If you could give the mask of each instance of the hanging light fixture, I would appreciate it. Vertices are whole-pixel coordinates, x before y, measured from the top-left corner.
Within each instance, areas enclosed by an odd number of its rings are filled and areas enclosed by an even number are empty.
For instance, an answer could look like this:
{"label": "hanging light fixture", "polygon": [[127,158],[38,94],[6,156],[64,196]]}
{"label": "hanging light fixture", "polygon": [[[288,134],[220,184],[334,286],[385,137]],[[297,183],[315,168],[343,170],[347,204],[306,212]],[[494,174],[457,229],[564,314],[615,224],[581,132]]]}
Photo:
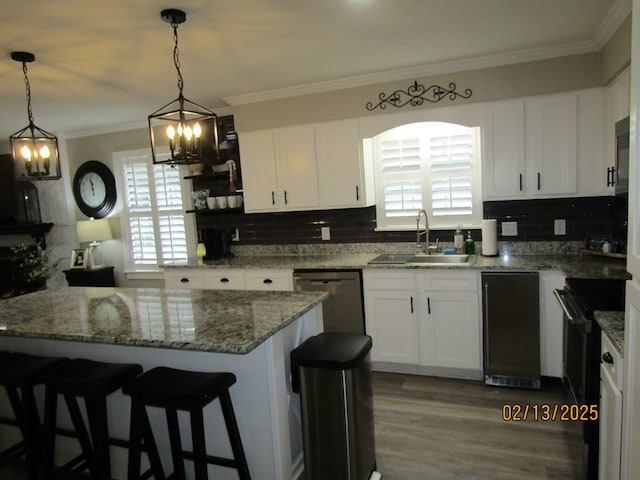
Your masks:
{"label": "hanging light fixture", "polygon": [[[204,160],[217,158],[218,146],[217,117],[215,113],[187,99],[183,95],[184,82],[180,68],[178,41],[178,26],[186,21],[186,15],[184,11],[173,9],[166,9],[161,12],[162,20],[172,25],[174,41],[173,58],[177,73],[179,94],[177,98],[150,115],[148,117],[153,163],[182,164],[200,163]],[[160,155],[158,149],[162,146],[170,152],[170,156]]]}
{"label": "hanging light fixture", "polygon": [[35,62],[35,55],[28,52],[11,52],[11,58],[15,61],[22,63],[27,97],[27,109],[29,124],[25,127],[10,136],[10,142],[14,159],[18,170],[16,174],[18,178],[48,180],[61,178],[57,137],[49,132],[36,126],[34,122],[31,107],[31,94],[30,85],[27,74],[27,63]]}

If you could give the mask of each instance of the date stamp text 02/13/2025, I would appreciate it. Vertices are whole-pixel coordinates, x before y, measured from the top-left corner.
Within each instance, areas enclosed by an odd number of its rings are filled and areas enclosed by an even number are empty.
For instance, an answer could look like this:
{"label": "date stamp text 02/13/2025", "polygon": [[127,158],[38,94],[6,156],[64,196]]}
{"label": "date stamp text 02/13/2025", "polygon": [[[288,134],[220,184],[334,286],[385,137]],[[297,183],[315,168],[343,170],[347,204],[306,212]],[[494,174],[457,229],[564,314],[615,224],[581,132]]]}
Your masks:
{"label": "date stamp text 02/13/2025", "polygon": [[598,405],[558,404],[541,404],[516,403],[512,404],[503,404],[502,409],[502,421],[525,421],[529,420],[538,421],[594,421],[598,420]]}

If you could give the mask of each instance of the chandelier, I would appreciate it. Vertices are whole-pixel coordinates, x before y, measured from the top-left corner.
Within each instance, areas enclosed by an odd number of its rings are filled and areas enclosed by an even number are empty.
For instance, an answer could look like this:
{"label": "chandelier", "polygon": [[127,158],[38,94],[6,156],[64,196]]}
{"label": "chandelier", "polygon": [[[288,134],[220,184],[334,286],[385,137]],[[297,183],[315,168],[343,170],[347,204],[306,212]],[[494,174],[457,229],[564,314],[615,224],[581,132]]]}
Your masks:
{"label": "chandelier", "polygon": [[[162,20],[172,25],[174,42],[173,59],[177,74],[179,94],[177,98],[159,109],[148,117],[153,163],[178,164],[188,164],[199,163],[206,159],[217,159],[218,146],[217,117],[215,113],[185,98],[183,94],[184,81],[180,68],[178,41],[178,26],[186,21],[186,15],[184,11],[173,9],[166,9],[161,12]],[[161,151],[168,151],[170,155],[165,155]]]}
{"label": "chandelier", "polygon": [[23,67],[24,79],[26,86],[28,125],[10,136],[10,141],[13,157],[18,170],[16,174],[17,178],[48,180],[61,178],[59,159],[58,143],[56,136],[47,131],[36,126],[34,122],[31,106],[31,92],[29,80],[27,74],[27,63],[35,62],[35,55],[28,52],[12,52],[11,57],[14,61],[21,62]]}

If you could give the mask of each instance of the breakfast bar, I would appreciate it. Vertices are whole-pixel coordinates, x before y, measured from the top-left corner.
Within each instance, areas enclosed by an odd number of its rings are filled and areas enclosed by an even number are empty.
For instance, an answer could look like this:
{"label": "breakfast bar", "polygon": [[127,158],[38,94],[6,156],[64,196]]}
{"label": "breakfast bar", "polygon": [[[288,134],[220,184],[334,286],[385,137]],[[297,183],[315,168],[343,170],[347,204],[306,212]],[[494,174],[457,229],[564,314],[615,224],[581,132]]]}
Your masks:
{"label": "breakfast bar", "polygon": [[[302,436],[298,397],[291,391],[289,353],[307,338],[322,330],[322,302],[327,294],[311,292],[234,291],[146,288],[67,287],[42,291],[2,301],[0,305],[0,349],[43,355],[54,355],[110,362],[136,362],[146,370],[158,365],[197,371],[230,371],[238,377],[230,391],[250,470],[254,478],[269,479],[297,478],[303,469]],[[223,419],[218,406],[214,405],[205,412],[207,447],[218,455],[230,455],[230,446],[225,435]],[[109,401],[109,427],[112,437],[127,439],[128,434],[129,398],[117,392]],[[126,451],[116,447],[112,450],[114,478],[126,478]],[[158,438],[161,457],[168,462],[170,457],[166,439]],[[235,472],[216,467],[215,478],[234,478]],[[7,400],[3,395],[0,399],[0,413],[7,413]],[[0,436],[0,447],[7,441]]]}

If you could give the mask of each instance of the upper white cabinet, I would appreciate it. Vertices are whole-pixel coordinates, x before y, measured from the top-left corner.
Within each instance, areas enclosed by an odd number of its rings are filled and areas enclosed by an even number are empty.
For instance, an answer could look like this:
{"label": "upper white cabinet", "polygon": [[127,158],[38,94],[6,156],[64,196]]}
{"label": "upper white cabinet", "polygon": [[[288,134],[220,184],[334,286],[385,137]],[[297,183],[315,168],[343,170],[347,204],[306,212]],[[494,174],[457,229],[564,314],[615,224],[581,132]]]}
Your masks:
{"label": "upper white cabinet", "polygon": [[279,210],[302,210],[318,208],[318,191],[316,165],[314,129],[308,125],[271,130],[249,132],[241,134],[240,145],[243,173],[243,180],[245,212],[263,212]]}
{"label": "upper white cabinet", "polygon": [[309,210],[365,206],[373,204],[373,183],[370,179],[373,171],[363,160],[361,143],[356,119],[311,125],[307,125],[240,133],[240,145],[243,173],[245,212],[263,212],[293,210]]}
{"label": "upper white cabinet", "polygon": [[577,97],[575,93],[535,97],[525,100],[525,156],[527,169],[526,174],[526,189],[529,195],[534,197],[541,196],[577,194]]}
{"label": "upper white cabinet", "polygon": [[484,151],[483,156],[483,188],[484,196],[487,200],[524,197],[526,193],[525,183],[524,110],[524,100],[514,100],[512,101],[495,103],[488,106],[485,116],[483,134]]}
{"label": "upper white cabinet", "polygon": [[371,164],[364,161],[357,120],[346,120],[315,125],[318,174],[318,181],[320,192],[320,207],[325,208],[341,208],[373,205],[375,198],[373,190],[373,170]]}
{"label": "upper white cabinet", "polygon": [[[615,154],[616,150],[615,135],[615,123],[629,116],[630,112],[630,71],[627,67],[607,88],[606,95],[606,120],[605,133],[606,137],[605,148],[605,156],[607,172],[612,172],[616,165],[616,161]],[[614,193],[614,186],[611,173],[609,173],[605,180],[608,193]]]}

